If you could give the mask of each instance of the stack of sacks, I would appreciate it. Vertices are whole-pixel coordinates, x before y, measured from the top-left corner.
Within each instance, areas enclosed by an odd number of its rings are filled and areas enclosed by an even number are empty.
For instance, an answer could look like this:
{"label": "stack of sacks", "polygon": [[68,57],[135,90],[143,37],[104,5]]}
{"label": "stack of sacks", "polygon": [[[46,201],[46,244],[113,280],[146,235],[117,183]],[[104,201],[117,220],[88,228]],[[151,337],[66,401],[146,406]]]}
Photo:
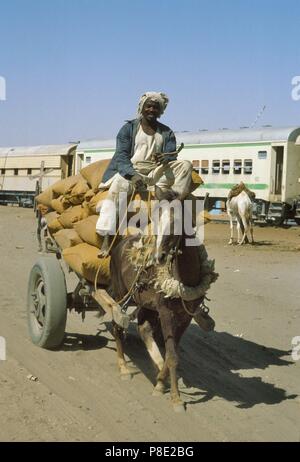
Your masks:
{"label": "stack of sacks", "polygon": [[[74,271],[93,283],[98,270],[98,284],[106,286],[109,282],[110,277],[109,273],[110,257],[101,260],[98,256],[103,240],[102,236],[96,234],[96,224],[99,215],[96,211],[97,204],[107,197],[108,191],[99,191],[98,186],[101,182],[104,173],[110,160],[100,160],[80,170],[80,174],[59,181],[36,197],[37,204],[47,223],[49,231],[59,247],[66,262]],[[142,197],[137,193],[133,199],[147,201],[147,193]],[[193,184],[197,187],[200,180],[193,176]],[[128,234],[136,234],[138,229],[128,229]],[[134,214],[128,214],[128,220]]]}
{"label": "stack of sacks", "polygon": [[[97,283],[104,286],[109,284],[110,276],[109,271],[110,257],[104,259],[97,258],[104,238],[96,233],[96,225],[99,215],[96,211],[96,207],[99,202],[107,197],[107,191],[99,191],[98,186],[101,182],[105,170],[110,160],[102,160],[94,163],[82,169],[79,174],[59,181],[36,197],[38,208],[46,220],[50,233],[62,251],[63,258],[72,269],[93,284],[98,270],[98,277]],[[133,234],[139,230],[129,229],[128,233]]]}

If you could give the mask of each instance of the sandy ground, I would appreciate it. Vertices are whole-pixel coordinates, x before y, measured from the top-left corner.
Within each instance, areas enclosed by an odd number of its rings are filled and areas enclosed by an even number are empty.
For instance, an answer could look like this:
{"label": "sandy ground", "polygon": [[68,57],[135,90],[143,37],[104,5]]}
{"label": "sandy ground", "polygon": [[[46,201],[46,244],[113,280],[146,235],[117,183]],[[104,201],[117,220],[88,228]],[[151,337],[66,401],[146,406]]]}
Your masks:
{"label": "sandy ground", "polygon": [[[293,361],[291,355],[291,339],[300,335],[299,277],[300,228],[280,229],[255,227],[256,246],[228,247],[228,225],[208,223],[205,227],[205,240],[210,257],[216,259],[216,267],[220,277],[209,293],[211,313],[216,321],[216,332],[206,334],[193,322],[184,335],[180,349],[180,389],[187,406],[185,414],[175,414],[171,407],[168,394],[161,398],[151,396],[155,375],[155,370],[133,326],[129,332],[126,352],[137,372],[131,381],[121,381],[117,370],[115,347],[110,334],[106,332],[93,313],[88,313],[84,324],[78,314],[71,313],[68,317],[66,339],[59,351],[47,351],[34,346],[29,339],[26,322],[26,294],[28,277],[32,265],[38,257],[35,236],[35,223],[33,210],[5,207],[0,207],[0,247],[1,263],[0,296],[0,335],[6,339],[6,361],[0,360],[0,441],[146,441],[150,442],[171,441],[300,441],[300,362]],[[28,380],[30,374],[37,377],[37,381]]]}

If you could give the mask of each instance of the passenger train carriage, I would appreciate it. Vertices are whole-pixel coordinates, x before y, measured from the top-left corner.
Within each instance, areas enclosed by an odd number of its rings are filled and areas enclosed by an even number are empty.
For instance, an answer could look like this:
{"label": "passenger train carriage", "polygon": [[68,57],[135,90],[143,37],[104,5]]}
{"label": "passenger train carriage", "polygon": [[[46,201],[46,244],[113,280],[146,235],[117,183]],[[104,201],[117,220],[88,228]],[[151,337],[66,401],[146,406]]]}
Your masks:
{"label": "passenger train carriage", "polygon": [[[300,225],[300,127],[279,128],[263,127],[254,129],[222,130],[214,132],[207,131],[176,133],[177,143],[184,143],[185,147],[179,155],[180,158],[189,160],[205,182],[193,193],[202,198],[206,198],[207,209],[218,207],[224,208],[229,189],[242,180],[255,194],[254,215],[257,220],[280,223],[287,218],[294,218]],[[36,183],[41,174],[43,190],[59,179],[75,174],[83,167],[98,160],[111,158],[115,151],[115,139],[85,141],[77,144],[7,148],[0,148],[0,203],[15,202],[21,205],[32,205],[36,189]],[[40,171],[43,163],[44,171]]]}
{"label": "passenger train carriage", "polygon": [[22,147],[0,148],[0,204],[6,204],[11,203],[26,206],[33,206],[34,198],[36,193],[37,183],[40,180],[43,190],[58,180],[74,174],[76,167],[76,156],[74,156],[77,144],[67,144],[65,145],[51,145],[27,147]]}
{"label": "passenger train carriage", "polygon": [[[295,218],[300,225],[300,128],[294,127],[283,128],[263,127],[254,129],[220,130],[215,132],[205,131],[200,131],[196,133],[176,133],[177,142],[186,144],[178,157],[189,160],[205,182],[193,193],[202,198],[207,197],[209,210],[220,203],[224,207],[229,190],[236,184],[242,181],[257,195],[254,206],[254,215],[257,220],[280,223],[286,218]],[[115,140],[97,140],[80,143],[76,151],[83,166],[100,159],[112,157],[115,147]]]}

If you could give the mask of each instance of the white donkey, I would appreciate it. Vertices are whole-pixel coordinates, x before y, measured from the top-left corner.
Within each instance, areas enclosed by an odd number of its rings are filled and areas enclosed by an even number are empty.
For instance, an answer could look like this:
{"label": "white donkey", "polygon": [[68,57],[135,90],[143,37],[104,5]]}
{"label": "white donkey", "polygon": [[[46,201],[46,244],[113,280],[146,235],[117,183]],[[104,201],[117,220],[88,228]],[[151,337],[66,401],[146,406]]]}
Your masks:
{"label": "white donkey", "polygon": [[[248,195],[245,191],[241,191],[238,195],[231,198],[227,200],[226,205],[227,211],[230,221],[230,225],[231,233],[229,242],[230,246],[233,242],[234,227],[233,223],[233,219],[236,218],[237,220],[237,227],[238,239],[237,243],[241,245],[245,243],[249,243],[247,233],[250,229],[251,243],[254,244],[253,234],[252,211],[252,202]],[[240,229],[242,232],[242,239],[240,239]]]}

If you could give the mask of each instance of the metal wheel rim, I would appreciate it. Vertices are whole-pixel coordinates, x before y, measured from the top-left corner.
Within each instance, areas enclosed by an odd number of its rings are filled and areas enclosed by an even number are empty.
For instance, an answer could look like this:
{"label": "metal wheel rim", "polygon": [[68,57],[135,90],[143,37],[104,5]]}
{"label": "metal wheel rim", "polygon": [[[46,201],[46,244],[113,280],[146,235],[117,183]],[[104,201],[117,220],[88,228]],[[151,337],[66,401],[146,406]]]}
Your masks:
{"label": "metal wheel rim", "polygon": [[42,330],[45,324],[46,310],[46,302],[45,285],[43,279],[40,277],[38,277],[35,283],[34,290],[32,294],[32,298],[31,309],[30,311],[33,317],[38,328]]}

